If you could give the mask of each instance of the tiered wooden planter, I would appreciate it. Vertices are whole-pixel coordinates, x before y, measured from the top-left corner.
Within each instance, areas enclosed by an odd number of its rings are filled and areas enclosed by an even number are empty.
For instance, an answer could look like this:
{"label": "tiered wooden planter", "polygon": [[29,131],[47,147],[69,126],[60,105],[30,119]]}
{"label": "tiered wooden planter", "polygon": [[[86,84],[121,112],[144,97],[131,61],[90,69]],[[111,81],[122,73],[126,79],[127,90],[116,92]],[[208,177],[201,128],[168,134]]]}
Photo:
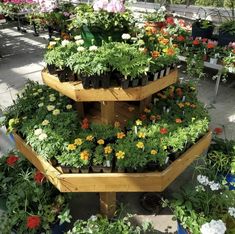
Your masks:
{"label": "tiered wooden planter", "polygon": [[[21,137],[15,134],[16,146],[35,167],[46,175],[49,181],[62,192],[100,192],[100,202],[101,212],[109,217],[114,214],[116,206],[116,192],[161,192],[175,180],[189,165],[209,147],[211,140],[211,132],[209,132],[194,145],[185,152],[166,169],[160,172],[132,173],[98,173],[76,174],[66,174],[62,172],[61,168],[55,168],[46,160],[31,149],[24,141]],[[101,89],[88,89],[84,90],[80,82],[68,82],[62,83],[55,77],[43,70],[42,75],[44,83],[54,89],[80,103],[79,107],[80,111],[83,110],[83,102],[90,102],[99,101],[101,104],[101,122],[106,123],[113,123],[118,110],[117,106],[126,101],[140,101],[139,112],[143,110],[151,101],[151,95],[169,86],[177,81],[177,70],[172,71],[168,76],[158,80],[150,82],[145,86],[126,89],[119,88]]]}

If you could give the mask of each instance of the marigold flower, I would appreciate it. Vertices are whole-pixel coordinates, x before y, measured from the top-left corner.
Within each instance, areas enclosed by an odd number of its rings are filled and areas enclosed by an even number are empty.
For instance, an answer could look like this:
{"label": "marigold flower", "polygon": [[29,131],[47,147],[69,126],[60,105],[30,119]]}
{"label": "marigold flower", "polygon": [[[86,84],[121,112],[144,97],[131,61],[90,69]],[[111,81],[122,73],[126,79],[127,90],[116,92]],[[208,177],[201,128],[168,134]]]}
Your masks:
{"label": "marigold flower", "polygon": [[112,152],[112,150],[111,146],[106,146],[104,149],[105,154],[111,154]]}
{"label": "marigold flower", "polygon": [[118,134],[117,132],[117,137],[118,139],[122,139],[126,136],[125,133],[121,132],[119,132]]}
{"label": "marigold flower", "polygon": [[105,143],[103,139],[100,139],[96,142],[100,145],[103,145]]}
{"label": "marigold flower", "polygon": [[116,154],[117,159],[123,159],[125,156],[125,152],[121,151],[118,151]]}
{"label": "marigold flower", "polygon": [[175,53],[175,52],[174,48],[167,48],[165,51],[166,54],[169,55],[174,55]]}
{"label": "marigold flower", "polygon": [[187,106],[190,106],[191,105],[190,102],[185,102],[186,107]]}
{"label": "marigold flower", "polygon": [[88,135],[86,138],[87,141],[91,141],[95,138],[91,135]]}
{"label": "marigold flower", "polygon": [[76,149],[76,145],[74,144],[69,144],[67,147],[67,149],[72,151]]}
{"label": "marigold flower", "polygon": [[144,148],[144,143],[142,142],[138,142],[136,145],[137,148],[142,149]]}
{"label": "marigold flower", "polygon": [[168,132],[169,131],[165,128],[161,128],[160,131],[161,134],[167,134]]}
{"label": "marigold flower", "polygon": [[141,131],[138,135],[139,138],[145,138],[146,134],[142,132]]}
{"label": "marigold flower", "polygon": [[45,119],[42,123],[43,126],[47,126],[49,123],[49,121]]}
{"label": "marigold flower", "polygon": [[41,184],[45,178],[44,174],[39,171],[36,171],[35,176],[34,174],[34,179],[37,184]]}
{"label": "marigold flower", "polygon": [[169,40],[165,38],[163,38],[159,40],[159,43],[165,45],[167,45],[169,42]]}
{"label": "marigold flower", "polygon": [[82,145],[83,142],[81,138],[78,138],[74,140],[74,144],[77,145]]}
{"label": "marigold flower", "polygon": [[67,104],[69,105],[66,105],[66,109],[68,110],[72,109],[72,105],[71,104]]}
{"label": "marigold flower", "polygon": [[37,215],[31,215],[33,216],[29,216],[27,217],[27,221],[26,225],[28,229],[35,229],[39,227],[41,222],[41,220],[39,216]]}
{"label": "marigold flower", "polygon": [[142,121],[138,119],[137,119],[135,123],[136,123],[137,127],[138,126],[142,125]]}
{"label": "marigold flower", "polygon": [[158,152],[159,151],[152,149],[154,150],[151,150],[150,154],[152,155],[156,155]]}
{"label": "marigold flower", "polygon": [[87,123],[83,123],[81,127],[83,129],[88,129],[89,128],[89,124]]}
{"label": "marigold flower", "polygon": [[177,105],[181,108],[185,107],[184,106],[184,103],[178,103]]}
{"label": "marigold flower", "polygon": [[85,161],[88,161],[90,155],[88,151],[86,150],[82,151],[80,154],[80,158]]}
{"label": "marigold flower", "polygon": [[217,135],[220,135],[223,131],[223,129],[218,127],[214,129],[214,133]]}
{"label": "marigold flower", "polygon": [[181,35],[180,34],[177,38],[178,41],[185,41],[185,37]]}
{"label": "marigold flower", "polygon": [[53,111],[55,108],[55,106],[53,105],[48,105],[47,108],[48,111]]}
{"label": "marigold flower", "polygon": [[145,113],[150,113],[152,111],[150,109],[146,108],[144,110]]}
{"label": "marigold flower", "polygon": [[182,119],[178,118],[176,118],[175,122],[178,123],[182,123]]}
{"label": "marigold flower", "polygon": [[196,108],[196,105],[194,104],[189,105],[192,107],[190,108]]}
{"label": "marigold flower", "polygon": [[60,114],[60,110],[59,109],[55,109],[52,114],[56,116]]}
{"label": "marigold flower", "polygon": [[154,59],[159,57],[160,56],[160,52],[156,51],[153,51],[151,54],[152,58],[154,58]]}
{"label": "marigold flower", "polygon": [[19,159],[20,158],[14,155],[9,155],[7,158],[6,163],[10,166],[14,166],[15,164]]}

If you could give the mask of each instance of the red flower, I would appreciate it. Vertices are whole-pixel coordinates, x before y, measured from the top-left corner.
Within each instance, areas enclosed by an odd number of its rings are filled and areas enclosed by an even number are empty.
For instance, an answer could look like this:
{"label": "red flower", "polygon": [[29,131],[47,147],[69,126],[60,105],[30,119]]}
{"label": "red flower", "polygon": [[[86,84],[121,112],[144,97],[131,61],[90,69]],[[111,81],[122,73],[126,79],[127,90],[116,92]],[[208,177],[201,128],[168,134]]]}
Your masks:
{"label": "red flower", "polygon": [[15,164],[19,159],[20,158],[14,155],[10,155],[8,156],[6,161],[9,166],[14,166]]}
{"label": "red flower", "polygon": [[87,118],[86,118],[84,119],[83,119],[81,128],[82,127],[84,129],[88,129],[89,127],[89,122]]}
{"label": "red flower", "polygon": [[185,21],[183,19],[179,19],[178,22],[181,27],[185,27]]}
{"label": "red flower", "polygon": [[194,39],[196,40],[193,40],[192,44],[193,42],[193,45],[199,45],[200,43],[198,39]]}
{"label": "red flower", "polygon": [[169,131],[165,128],[161,128],[160,131],[161,134],[167,134],[168,132]]}
{"label": "red flower", "polygon": [[178,118],[176,118],[175,122],[178,123],[182,123],[182,119]]}
{"label": "red flower", "polygon": [[31,229],[35,229],[35,228],[39,227],[41,221],[39,216],[35,215],[27,217],[27,225],[26,223],[27,228]]}
{"label": "red flower", "polygon": [[173,25],[174,25],[174,18],[172,17],[168,17],[166,20],[167,23]]}
{"label": "red flower", "polygon": [[184,41],[185,39],[185,37],[181,35],[180,34],[177,38],[178,41]]}
{"label": "red flower", "polygon": [[214,129],[214,133],[218,135],[220,135],[223,131],[223,129],[218,127]]}
{"label": "red flower", "polygon": [[208,49],[212,49],[215,48],[215,44],[213,43],[208,43],[207,46]]}
{"label": "red flower", "polygon": [[37,184],[41,184],[43,181],[45,177],[44,174],[43,174],[39,171],[37,171],[34,176],[34,179]]}
{"label": "red flower", "polygon": [[140,119],[143,121],[147,119],[145,118],[147,118],[145,114],[141,114],[143,115],[140,115]]}

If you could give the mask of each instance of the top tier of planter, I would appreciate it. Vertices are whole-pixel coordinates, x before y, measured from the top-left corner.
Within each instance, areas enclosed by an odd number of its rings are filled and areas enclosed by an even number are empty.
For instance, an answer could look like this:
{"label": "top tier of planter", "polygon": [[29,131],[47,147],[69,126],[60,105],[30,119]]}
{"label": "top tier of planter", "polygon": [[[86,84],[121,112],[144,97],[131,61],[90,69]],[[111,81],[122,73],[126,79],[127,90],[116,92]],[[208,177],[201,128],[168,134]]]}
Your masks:
{"label": "top tier of planter", "polygon": [[87,102],[106,101],[110,102],[123,101],[140,101],[151,96],[152,94],[156,93],[165,88],[177,82],[178,78],[178,73],[177,69],[171,70],[171,72],[167,75],[162,78],[158,79],[154,81],[150,81],[147,85],[124,89],[120,87],[111,87],[107,89],[99,88],[101,89],[96,89],[92,88],[88,89],[84,89],[80,81],[72,82],[60,82],[56,76],[49,74],[45,68],[42,72],[42,76],[43,82],[53,89],[58,91],[66,96],[67,96],[77,102]]}

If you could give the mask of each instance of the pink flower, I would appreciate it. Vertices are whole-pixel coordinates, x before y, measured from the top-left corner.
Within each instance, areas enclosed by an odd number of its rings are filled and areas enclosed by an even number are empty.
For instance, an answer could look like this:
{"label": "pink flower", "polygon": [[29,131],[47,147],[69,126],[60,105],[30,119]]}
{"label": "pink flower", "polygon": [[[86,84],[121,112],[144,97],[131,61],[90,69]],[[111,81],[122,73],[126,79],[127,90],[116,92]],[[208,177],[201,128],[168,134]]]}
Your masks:
{"label": "pink flower", "polygon": [[93,5],[93,9],[96,11],[102,10],[106,10],[107,9],[107,5],[109,4],[108,0],[96,0]]}
{"label": "pink flower", "polygon": [[122,1],[118,0],[111,0],[111,1],[107,6],[107,11],[109,12],[118,13],[123,12],[125,11],[125,7]]}

